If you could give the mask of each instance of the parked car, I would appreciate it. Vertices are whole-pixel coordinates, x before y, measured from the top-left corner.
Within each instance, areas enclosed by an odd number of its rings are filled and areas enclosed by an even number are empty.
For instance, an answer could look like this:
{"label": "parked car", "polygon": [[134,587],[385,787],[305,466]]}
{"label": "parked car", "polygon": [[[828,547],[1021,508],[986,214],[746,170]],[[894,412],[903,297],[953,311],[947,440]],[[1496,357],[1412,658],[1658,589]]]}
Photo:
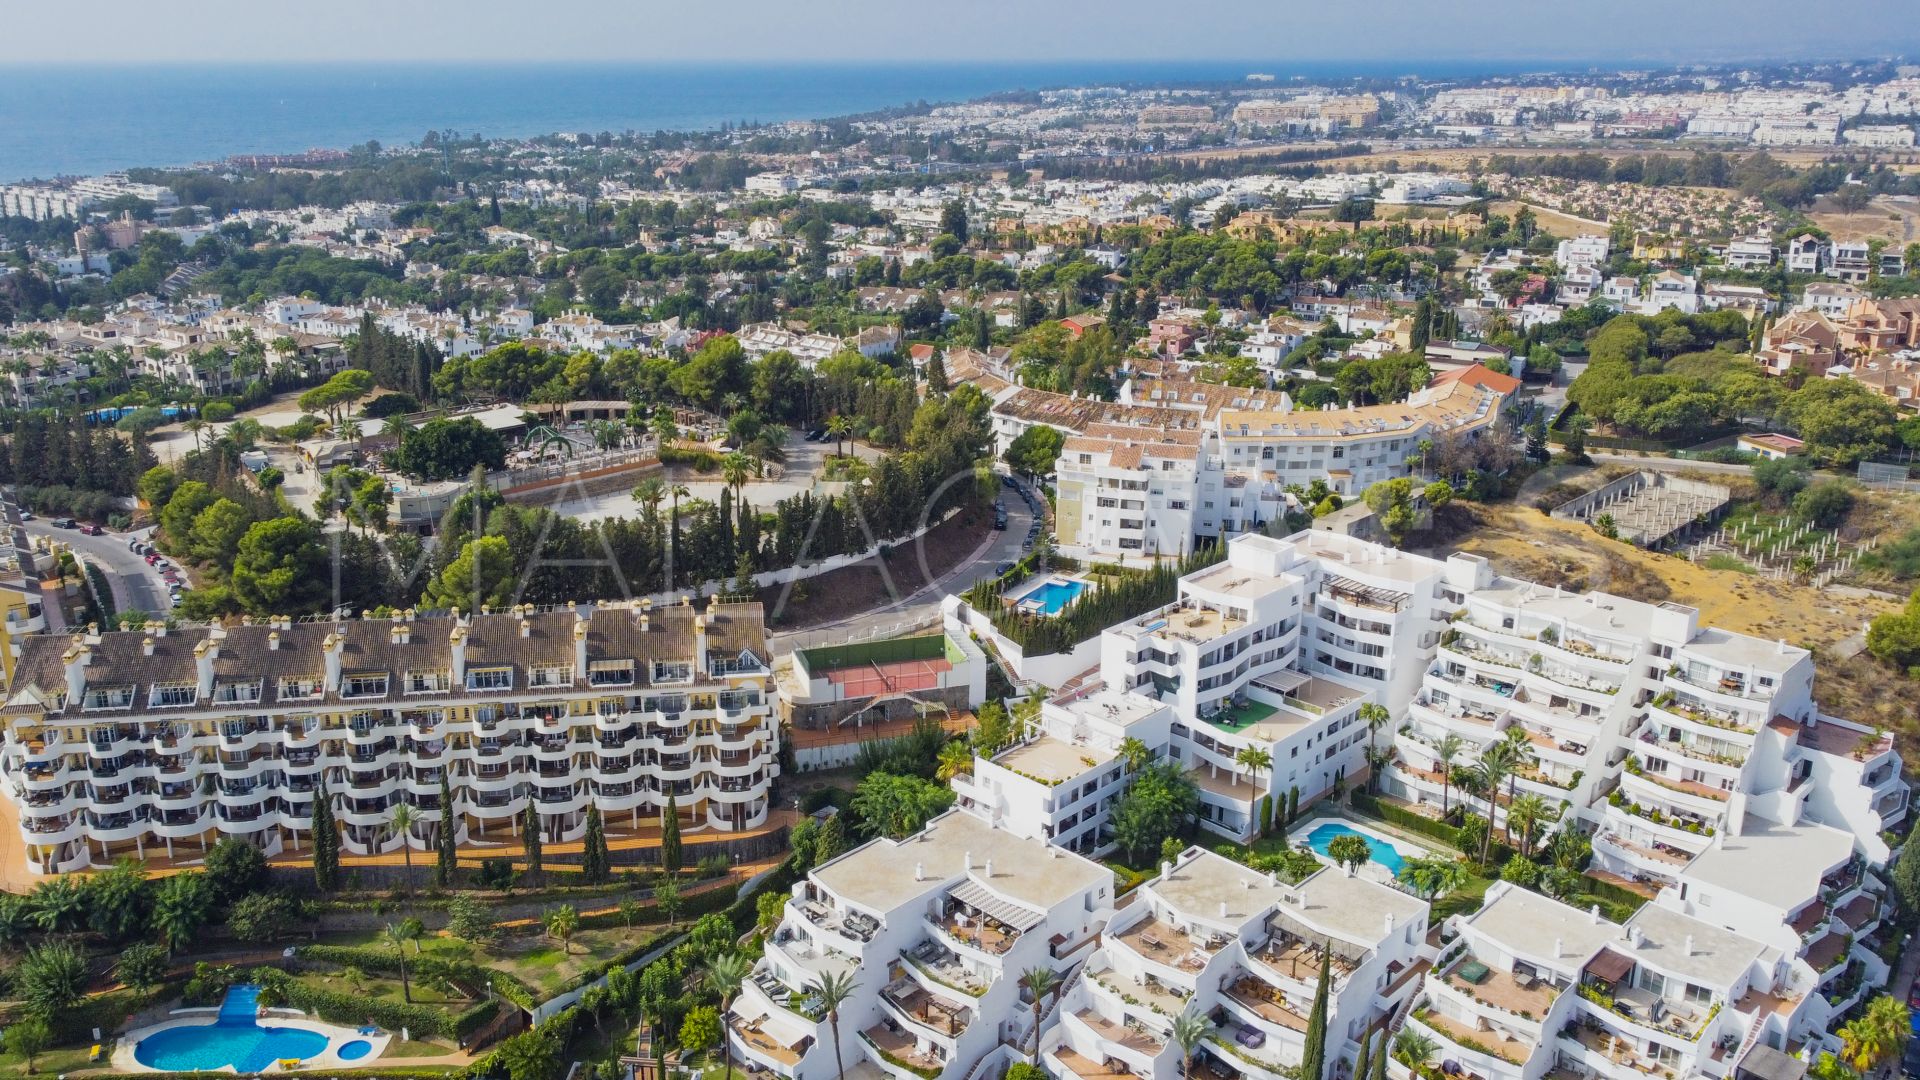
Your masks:
{"label": "parked car", "polygon": [[97,524],[88,523],[81,526],[80,530],[83,534],[91,536],[99,536],[104,534],[104,530]]}
{"label": "parked car", "polygon": [[160,557],[156,553],[150,552],[144,556],[145,561],[151,566],[156,564],[160,561]]}
{"label": "parked car", "polygon": [[20,514],[21,521],[30,521],[35,520],[35,515],[28,511],[22,510]]}
{"label": "parked car", "polygon": [[1002,576],[1012,572],[1015,567],[1015,563],[1011,562],[1001,562],[996,569],[996,574]]}
{"label": "parked car", "polygon": [[76,519],[69,517],[53,519],[51,523],[56,527],[66,529],[72,529],[77,527],[77,523]]}

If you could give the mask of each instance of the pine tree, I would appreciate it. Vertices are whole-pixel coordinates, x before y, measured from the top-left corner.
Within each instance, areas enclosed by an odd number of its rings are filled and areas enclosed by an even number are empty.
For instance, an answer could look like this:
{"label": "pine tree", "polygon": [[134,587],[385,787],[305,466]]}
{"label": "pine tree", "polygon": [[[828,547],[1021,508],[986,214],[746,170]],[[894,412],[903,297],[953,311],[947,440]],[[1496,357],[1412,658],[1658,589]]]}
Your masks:
{"label": "pine tree", "polygon": [[1300,1073],[1302,1080],[1323,1080],[1325,1073],[1329,991],[1330,947],[1323,950],[1315,996],[1308,1021]]}
{"label": "pine tree", "polygon": [[587,884],[597,885],[606,883],[611,878],[608,852],[601,815],[596,805],[590,804],[587,809],[586,826],[581,864],[583,881]]}
{"label": "pine tree", "polygon": [[457,869],[456,839],[455,834],[457,822],[447,772],[443,767],[440,783],[439,800],[441,819],[437,843],[437,859],[434,879],[436,887],[444,889],[451,886]]}
{"label": "pine tree", "polygon": [[316,888],[322,892],[334,892],[339,886],[339,870],[338,855],[339,839],[324,778],[313,798],[310,826],[314,872]]}
{"label": "pine tree", "polygon": [[523,852],[527,873],[531,876],[541,875],[543,866],[542,844],[540,818],[535,799],[529,796],[522,829]]}
{"label": "pine tree", "polygon": [[662,832],[660,854],[662,868],[669,875],[678,874],[682,865],[681,841],[678,821],[676,796],[670,792],[667,804],[662,813]]}

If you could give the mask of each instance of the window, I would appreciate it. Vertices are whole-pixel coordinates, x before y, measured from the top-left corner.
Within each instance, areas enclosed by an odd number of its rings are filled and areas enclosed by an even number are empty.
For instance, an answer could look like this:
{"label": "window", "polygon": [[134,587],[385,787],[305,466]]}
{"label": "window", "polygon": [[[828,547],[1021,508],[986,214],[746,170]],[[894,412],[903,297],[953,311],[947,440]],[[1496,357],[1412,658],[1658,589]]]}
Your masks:
{"label": "window", "polygon": [[534,687],[569,686],[575,679],[572,665],[545,665],[531,669],[529,685]]}
{"label": "window", "polygon": [[175,684],[157,684],[152,688],[151,699],[151,707],[178,707],[192,705],[197,700],[198,688],[194,683],[177,683]]}
{"label": "window", "polygon": [[589,683],[596,686],[617,685],[629,685],[633,682],[634,668],[632,659],[620,660],[594,661],[589,663]]}
{"label": "window", "polygon": [[513,681],[512,668],[508,666],[469,669],[466,678],[466,688],[471,691],[511,690]]}
{"label": "window", "polygon": [[279,682],[278,695],[280,700],[295,700],[321,697],[324,691],[324,684],[322,679],[316,676],[305,677],[282,677]]}
{"label": "window", "polygon": [[409,694],[444,692],[450,688],[450,672],[443,670],[428,670],[424,671],[408,671],[405,692]]}
{"label": "window", "polygon": [[343,686],[343,697],[384,696],[388,693],[389,676],[386,672],[351,674],[345,678]]}

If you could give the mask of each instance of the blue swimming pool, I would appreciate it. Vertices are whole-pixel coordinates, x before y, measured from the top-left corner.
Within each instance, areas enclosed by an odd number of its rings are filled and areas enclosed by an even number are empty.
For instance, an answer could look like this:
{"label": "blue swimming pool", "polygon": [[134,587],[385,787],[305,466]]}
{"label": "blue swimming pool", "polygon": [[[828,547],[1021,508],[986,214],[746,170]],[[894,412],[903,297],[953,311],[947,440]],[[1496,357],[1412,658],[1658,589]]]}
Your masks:
{"label": "blue swimming pool", "polygon": [[262,1025],[257,1022],[259,986],[237,986],[229,989],[214,1024],[169,1028],[142,1039],[133,1050],[136,1061],[150,1068],[166,1071],[216,1071],[230,1066],[240,1073],[259,1073],[281,1059],[308,1059],[325,1051],[329,1037],[315,1031]]}
{"label": "blue swimming pool", "polygon": [[1406,860],[1394,846],[1379,837],[1337,822],[1326,822],[1313,829],[1306,838],[1306,842],[1313,851],[1322,856],[1328,856],[1329,846],[1334,839],[1346,835],[1357,835],[1368,843],[1370,850],[1370,861],[1384,867],[1389,874],[1397,877]]}
{"label": "blue swimming pool", "polygon": [[371,1043],[364,1039],[357,1039],[341,1045],[336,1051],[336,1055],[343,1060],[357,1060],[367,1056],[372,1048]]}
{"label": "blue swimming pool", "polygon": [[1075,580],[1052,580],[1042,584],[1020,598],[1020,606],[1036,605],[1035,610],[1044,615],[1057,615],[1088,588],[1087,582]]}

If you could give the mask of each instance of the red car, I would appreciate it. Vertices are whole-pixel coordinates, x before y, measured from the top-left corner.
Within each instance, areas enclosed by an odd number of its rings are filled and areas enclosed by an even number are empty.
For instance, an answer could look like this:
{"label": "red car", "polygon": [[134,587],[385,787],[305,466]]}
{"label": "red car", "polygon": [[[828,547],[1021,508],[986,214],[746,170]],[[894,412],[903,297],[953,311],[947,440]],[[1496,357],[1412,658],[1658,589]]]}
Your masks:
{"label": "red car", "polygon": [[150,565],[156,564],[159,560],[159,555],[151,553],[145,556],[145,561]]}
{"label": "red car", "polygon": [[79,528],[83,534],[91,536],[98,536],[103,535],[104,531],[101,527],[95,524],[84,524]]}

